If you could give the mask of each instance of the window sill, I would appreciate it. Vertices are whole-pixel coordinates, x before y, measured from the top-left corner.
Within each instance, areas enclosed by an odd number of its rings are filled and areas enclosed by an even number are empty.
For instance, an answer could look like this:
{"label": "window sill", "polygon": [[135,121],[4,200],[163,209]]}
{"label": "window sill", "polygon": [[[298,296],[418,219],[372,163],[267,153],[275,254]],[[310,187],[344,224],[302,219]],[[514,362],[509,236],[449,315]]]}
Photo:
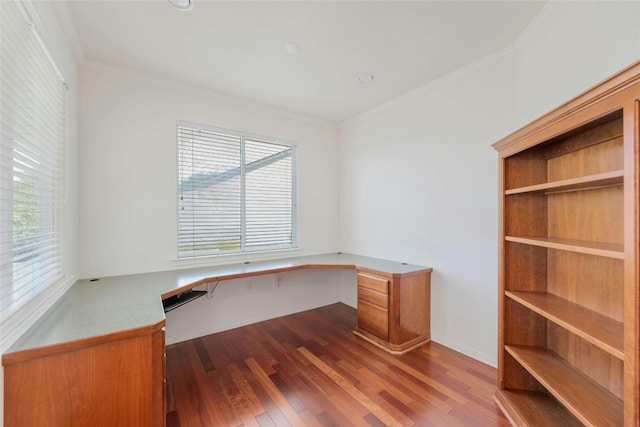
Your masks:
{"label": "window sill", "polygon": [[180,267],[203,266],[229,264],[251,261],[260,261],[267,260],[284,256],[295,255],[301,254],[303,248],[299,247],[293,248],[240,253],[202,256],[185,258],[177,258],[172,261],[173,265]]}

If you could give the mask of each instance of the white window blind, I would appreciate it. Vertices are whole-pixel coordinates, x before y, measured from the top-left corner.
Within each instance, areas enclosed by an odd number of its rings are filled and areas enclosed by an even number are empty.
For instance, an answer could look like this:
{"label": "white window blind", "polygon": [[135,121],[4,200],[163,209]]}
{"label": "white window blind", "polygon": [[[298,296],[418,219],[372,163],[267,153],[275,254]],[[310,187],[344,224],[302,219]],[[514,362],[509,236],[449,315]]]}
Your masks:
{"label": "white window blind", "polygon": [[0,318],[5,319],[44,289],[63,277],[60,227],[63,180],[63,157],[66,134],[66,86],[35,28],[18,2],[2,2],[0,45],[0,179]]}
{"label": "white window blind", "polygon": [[180,121],[177,126],[178,156],[178,258],[290,248],[296,247],[296,148],[293,144]]}

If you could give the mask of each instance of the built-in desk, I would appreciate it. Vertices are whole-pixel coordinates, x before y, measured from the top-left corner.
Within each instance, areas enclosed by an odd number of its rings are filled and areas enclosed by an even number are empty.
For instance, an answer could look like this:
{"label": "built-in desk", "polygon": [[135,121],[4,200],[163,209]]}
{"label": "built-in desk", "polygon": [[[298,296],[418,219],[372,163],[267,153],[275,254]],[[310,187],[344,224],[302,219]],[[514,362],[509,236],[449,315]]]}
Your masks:
{"label": "built-in desk", "polygon": [[164,331],[165,319],[162,300],[207,283],[311,268],[354,269],[358,272],[358,324],[354,333],[391,352],[403,352],[430,339],[430,268],[349,254],[329,254],[104,278],[78,281],[1,357],[4,368],[4,417],[6,426],[53,425],[78,426],[125,426],[164,426]]}

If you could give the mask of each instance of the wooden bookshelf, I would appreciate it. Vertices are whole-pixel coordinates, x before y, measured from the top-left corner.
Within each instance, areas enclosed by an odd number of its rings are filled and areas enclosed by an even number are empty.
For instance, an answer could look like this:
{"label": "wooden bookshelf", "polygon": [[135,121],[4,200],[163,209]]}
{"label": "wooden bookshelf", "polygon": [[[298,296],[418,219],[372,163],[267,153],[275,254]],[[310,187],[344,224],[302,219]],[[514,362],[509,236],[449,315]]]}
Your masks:
{"label": "wooden bookshelf", "polygon": [[640,425],[639,298],[639,191],[640,61],[495,144],[500,157],[500,220],[498,389],[495,400],[515,426],[575,425],[636,427]]}
{"label": "wooden bookshelf", "polygon": [[612,186],[617,185],[623,185],[624,170],[618,170],[616,171],[608,172],[586,176],[534,185],[507,190],[505,191],[505,195],[509,195],[525,193],[544,192],[551,192],[574,191]]}
{"label": "wooden bookshelf", "polygon": [[546,393],[534,392],[529,392],[514,390],[498,390],[496,394],[496,399],[499,406],[507,416],[514,426],[525,427],[581,427],[584,425],[570,414],[564,410],[558,402]]}
{"label": "wooden bookshelf", "polygon": [[506,351],[537,380],[573,415],[585,425],[601,427],[622,425],[622,401],[583,374],[578,371],[551,351],[545,348],[521,346],[505,346]]}
{"label": "wooden bookshelf", "polygon": [[609,318],[552,294],[540,292],[518,292],[506,291],[504,295],[515,301],[584,339],[623,361],[624,357],[623,323]]}
{"label": "wooden bookshelf", "polygon": [[624,259],[624,250],[622,244],[617,244],[583,241],[572,239],[545,237],[527,237],[505,236],[505,241],[520,243],[547,248],[556,249],[613,258]]}

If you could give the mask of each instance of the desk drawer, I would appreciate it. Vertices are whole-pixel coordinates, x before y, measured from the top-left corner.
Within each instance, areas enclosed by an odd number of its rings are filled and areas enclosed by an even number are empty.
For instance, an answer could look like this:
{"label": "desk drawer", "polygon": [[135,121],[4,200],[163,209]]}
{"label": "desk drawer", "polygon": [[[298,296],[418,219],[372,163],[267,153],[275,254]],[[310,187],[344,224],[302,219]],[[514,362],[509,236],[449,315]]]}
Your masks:
{"label": "desk drawer", "polygon": [[388,301],[389,299],[388,294],[379,292],[362,286],[358,286],[358,299],[368,302],[386,309],[388,308]]}
{"label": "desk drawer", "polygon": [[358,308],[357,312],[358,320],[358,327],[371,333],[384,340],[388,340],[388,311],[359,298],[358,300]]}
{"label": "desk drawer", "polygon": [[358,272],[357,277],[358,288],[362,287],[370,289],[384,294],[388,294],[389,282],[387,278],[376,276],[360,272]]}

